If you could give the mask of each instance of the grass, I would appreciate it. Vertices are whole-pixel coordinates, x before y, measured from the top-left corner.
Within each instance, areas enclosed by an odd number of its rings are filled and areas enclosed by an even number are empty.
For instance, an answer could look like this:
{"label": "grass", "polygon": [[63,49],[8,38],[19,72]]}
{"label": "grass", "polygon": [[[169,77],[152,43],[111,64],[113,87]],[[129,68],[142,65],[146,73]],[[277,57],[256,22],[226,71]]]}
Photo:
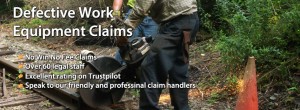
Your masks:
{"label": "grass", "polygon": [[217,102],[220,98],[220,94],[217,92],[212,92],[210,96],[207,100],[208,103],[213,104]]}
{"label": "grass", "polygon": [[45,100],[47,101],[43,101],[38,104],[43,107],[48,107],[48,108],[54,105],[52,103],[51,104],[49,100]]}
{"label": "grass", "polygon": [[129,89],[129,93],[135,98],[139,97],[139,94],[140,90],[138,89]]}
{"label": "grass", "polygon": [[31,37],[31,40],[34,42],[38,42],[42,40],[42,38],[40,37]]}
{"label": "grass", "polygon": [[51,70],[50,73],[56,75],[61,75],[68,74],[72,74],[74,72],[72,70],[68,69],[66,70],[59,71],[57,70]]}
{"label": "grass", "polygon": [[11,22],[10,25],[11,27],[16,26],[21,26],[25,28],[36,28],[40,26],[45,27],[50,27],[48,28],[54,27],[59,28],[57,27],[62,28],[63,28],[67,26],[71,26],[67,24],[69,24],[68,20],[64,19],[49,19],[45,20],[37,18],[29,19],[22,18]]}
{"label": "grass", "polygon": [[20,91],[22,94],[29,94],[33,92],[28,90],[29,89],[21,88]]}

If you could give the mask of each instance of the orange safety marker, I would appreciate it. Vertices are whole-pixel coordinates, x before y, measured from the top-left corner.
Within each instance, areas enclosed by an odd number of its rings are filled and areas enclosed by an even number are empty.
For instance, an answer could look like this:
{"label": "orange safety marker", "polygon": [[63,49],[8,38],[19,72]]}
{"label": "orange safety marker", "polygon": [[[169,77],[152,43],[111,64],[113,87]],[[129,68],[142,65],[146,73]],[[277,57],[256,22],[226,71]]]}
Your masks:
{"label": "orange safety marker", "polygon": [[253,57],[249,57],[248,60],[244,75],[242,87],[239,93],[238,99],[237,101],[235,110],[258,110],[258,99],[257,88],[256,73],[255,58]]}
{"label": "orange safety marker", "polygon": [[24,66],[23,62],[22,64],[21,62],[18,66],[19,69],[22,69]]}
{"label": "orange safety marker", "polygon": [[20,89],[24,88],[24,85],[23,84],[19,84],[18,87]]}
{"label": "orange safety marker", "polygon": [[23,74],[21,72],[18,76],[19,79],[23,78]]}
{"label": "orange safety marker", "polygon": [[24,55],[23,54],[19,54],[18,57],[19,60],[24,59]]}

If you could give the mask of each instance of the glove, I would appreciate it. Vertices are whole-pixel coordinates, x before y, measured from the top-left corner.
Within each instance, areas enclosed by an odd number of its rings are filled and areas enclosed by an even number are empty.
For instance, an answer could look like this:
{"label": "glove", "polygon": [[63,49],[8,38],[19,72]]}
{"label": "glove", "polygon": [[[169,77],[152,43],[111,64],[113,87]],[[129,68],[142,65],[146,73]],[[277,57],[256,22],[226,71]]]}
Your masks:
{"label": "glove", "polygon": [[120,10],[114,10],[112,14],[114,16],[112,17],[117,17],[121,18],[121,14]]}
{"label": "glove", "polygon": [[112,19],[111,20],[110,24],[115,28],[122,28],[126,29],[129,27],[125,25],[124,21],[120,18],[117,17]]}
{"label": "glove", "polygon": [[117,27],[118,23],[118,19],[121,19],[121,12],[118,10],[113,10],[113,14],[112,12],[113,18],[111,19],[111,23],[109,23],[115,27]]}

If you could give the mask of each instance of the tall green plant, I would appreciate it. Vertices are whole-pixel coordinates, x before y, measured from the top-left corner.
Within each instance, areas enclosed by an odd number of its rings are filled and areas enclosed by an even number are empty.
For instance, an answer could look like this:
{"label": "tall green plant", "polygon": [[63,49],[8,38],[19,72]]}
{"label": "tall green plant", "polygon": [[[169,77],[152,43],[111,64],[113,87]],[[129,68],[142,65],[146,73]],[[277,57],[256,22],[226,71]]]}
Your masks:
{"label": "tall green plant", "polygon": [[217,4],[215,8],[219,21],[225,21],[227,24],[219,30],[212,28],[217,42],[216,49],[221,52],[223,62],[228,65],[229,70],[234,70],[243,67],[246,61],[249,56],[256,56],[257,68],[262,76],[267,76],[265,81],[261,81],[267,84],[269,78],[275,79],[276,81],[280,82],[293,79],[289,79],[295,67],[299,66],[300,46],[300,0],[249,0],[245,1],[237,0],[217,0]]}
{"label": "tall green plant", "polygon": [[[300,1],[298,0],[216,0],[216,4],[213,13],[205,13],[201,15],[212,15],[216,17],[213,19],[206,19],[204,24],[214,36],[216,40],[216,48],[221,54],[221,58],[224,64],[226,64],[226,69],[231,73],[236,72],[244,67],[249,56],[254,56],[256,59],[257,74],[259,75],[258,80],[259,91],[262,93],[272,90],[276,90],[276,92],[291,93],[291,90],[297,94],[299,94],[299,83],[295,81],[293,73],[300,71]],[[294,107],[289,105],[294,101],[285,101],[279,102],[290,110]],[[292,95],[288,94],[286,100],[289,100]],[[259,106],[261,107],[268,106],[267,108],[270,109],[269,105]],[[217,22],[220,25],[213,25]],[[236,75],[235,73],[230,75]]]}

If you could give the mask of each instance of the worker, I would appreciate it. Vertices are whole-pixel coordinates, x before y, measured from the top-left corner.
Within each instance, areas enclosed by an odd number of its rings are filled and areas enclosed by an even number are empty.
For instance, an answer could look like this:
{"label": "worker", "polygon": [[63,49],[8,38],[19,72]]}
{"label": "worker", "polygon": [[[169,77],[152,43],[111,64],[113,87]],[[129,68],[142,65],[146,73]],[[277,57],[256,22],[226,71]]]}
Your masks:
{"label": "worker", "polygon": [[[158,33],[155,37],[148,54],[143,61],[141,65],[141,69],[142,73],[140,78],[140,82],[148,84],[166,84],[167,79],[169,78],[169,84],[177,84],[188,83],[189,78],[188,73],[188,65],[189,61],[188,56],[188,47],[195,38],[197,31],[199,27],[199,19],[197,13],[197,4],[196,0],[136,0],[136,4],[133,10],[125,21],[125,24],[133,28],[137,28],[140,23],[141,23],[143,18],[148,15],[151,16],[154,21],[160,25]],[[159,98],[163,88],[142,88],[140,92],[139,109],[142,110],[159,110],[158,104]],[[188,103],[188,92],[189,88],[170,88],[171,103],[175,110],[190,110]]]}
{"label": "worker", "polygon": [[[141,23],[137,26],[133,32],[133,36],[132,34],[131,38],[138,37],[150,37],[156,34],[157,34],[158,26],[154,20],[152,20],[152,18],[148,16],[146,16]],[[114,0],[113,5],[113,16],[116,17],[121,17],[121,9],[123,2],[123,0]],[[132,7],[133,8],[135,4],[135,0],[128,0],[126,8],[125,18],[125,20],[132,11]],[[116,52],[115,59],[118,61],[122,64],[126,64],[125,63],[122,59],[121,54],[120,56],[119,50]]]}

